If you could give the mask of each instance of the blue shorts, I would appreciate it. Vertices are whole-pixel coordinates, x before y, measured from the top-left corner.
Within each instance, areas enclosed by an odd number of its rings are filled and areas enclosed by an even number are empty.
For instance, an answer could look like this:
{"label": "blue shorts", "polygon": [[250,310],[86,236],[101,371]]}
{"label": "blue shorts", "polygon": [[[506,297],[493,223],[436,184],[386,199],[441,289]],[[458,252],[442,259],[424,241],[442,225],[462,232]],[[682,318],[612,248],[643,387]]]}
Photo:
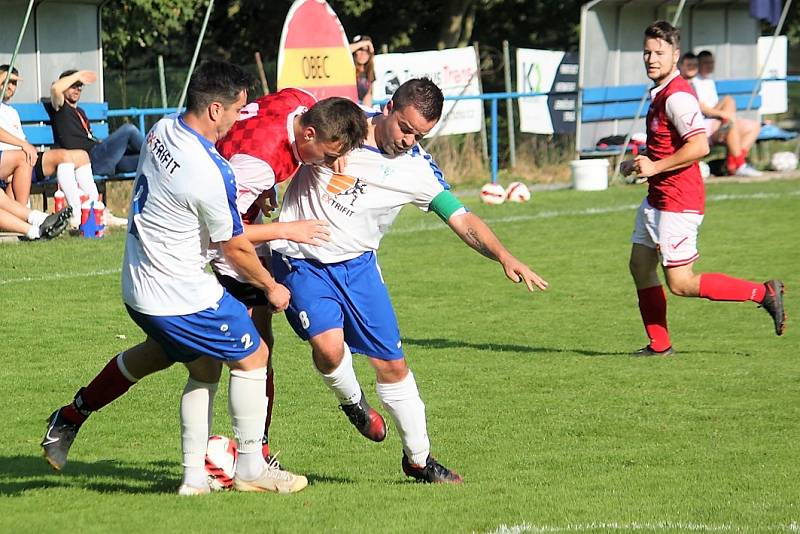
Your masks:
{"label": "blue shorts", "polygon": [[399,329],[390,298],[373,253],[369,251],[354,259],[332,264],[323,264],[314,260],[295,259],[277,254],[272,255],[272,270],[274,278],[291,291],[291,302],[285,313],[290,324],[299,337],[306,340],[331,329],[343,329],[345,340],[353,352],[384,360],[395,360],[403,357]]}
{"label": "blue shorts", "polygon": [[240,360],[252,354],[258,349],[261,342],[259,334],[248,314],[244,305],[235,299],[226,291],[216,305],[192,314],[173,316],[157,316],[142,314],[126,305],[129,315],[144,332],[161,346],[170,360],[177,362],[190,362],[202,356],[207,356],[226,361],[235,361]]}

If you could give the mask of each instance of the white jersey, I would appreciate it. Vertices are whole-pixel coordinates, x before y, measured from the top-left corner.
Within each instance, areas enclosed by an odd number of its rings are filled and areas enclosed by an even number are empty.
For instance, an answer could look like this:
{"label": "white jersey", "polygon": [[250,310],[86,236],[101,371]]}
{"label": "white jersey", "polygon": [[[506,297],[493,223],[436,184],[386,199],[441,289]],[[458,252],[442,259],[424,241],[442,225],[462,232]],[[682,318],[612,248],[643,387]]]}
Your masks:
{"label": "white jersey", "polygon": [[[17,111],[12,107],[5,103],[0,103],[0,127],[18,138],[25,140],[26,138],[22,126],[20,117]],[[21,147],[1,142],[0,143],[0,151],[9,150],[21,150]]]}
{"label": "white jersey", "polygon": [[[258,197],[265,191],[275,186],[275,175],[268,163],[245,154],[235,154],[229,162],[234,172],[237,185],[237,193],[236,204],[239,214],[247,214]],[[218,247],[212,246],[208,252],[208,258],[215,272],[225,276],[231,277],[241,282],[247,282],[229,263],[222,252]],[[259,257],[268,258],[271,250],[266,242],[255,246],[256,252]],[[247,224],[260,224],[264,222],[260,212]]]}
{"label": "white jersey", "polygon": [[324,263],[336,263],[357,257],[365,252],[377,250],[381,240],[404,205],[413,204],[424,211],[428,210],[432,200],[449,186],[430,155],[417,145],[409,151],[394,157],[388,157],[375,148],[366,146],[349,152],[343,174],[335,174],[330,168],[314,165],[303,165],[292,180],[283,198],[279,222],[288,222],[311,219],[321,219],[330,222],[330,242],[315,246],[283,240],[271,241],[271,248],[275,252],[296,258],[314,259]]}
{"label": "white jersey", "polygon": [[184,315],[200,311],[214,305],[222,296],[223,290],[213,275],[205,271],[209,243],[226,241],[243,232],[241,219],[236,206],[236,185],[233,172],[225,159],[220,156],[212,143],[193,130],[176,114],[160,120],[147,135],[145,147],[141,152],[130,212],[122,275],[123,299],[127,305],[144,314],[160,316]]}
{"label": "white jersey", "polygon": [[704,78],[698,75],[691,79],[691,83],[694,89],[700,103],[704,104],[705,106],[712,107],[716,106],[719,101],[719,97],[716,89],[716,85],[714,80],[710,78]]}

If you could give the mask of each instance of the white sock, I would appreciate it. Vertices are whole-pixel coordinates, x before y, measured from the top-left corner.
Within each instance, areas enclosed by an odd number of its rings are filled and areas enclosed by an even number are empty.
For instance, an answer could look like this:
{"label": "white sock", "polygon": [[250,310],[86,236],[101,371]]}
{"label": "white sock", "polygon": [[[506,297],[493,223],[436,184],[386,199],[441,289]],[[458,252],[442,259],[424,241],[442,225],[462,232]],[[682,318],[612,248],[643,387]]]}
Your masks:
{"label": "white sock", "polygon": [[425,411],[425,406],[420,397],[413,373],[409,370],[408,375],[400,382],[388,384],[376,383],[376,391],[384,407],[392,417],[399,432],[405,453],[413,464],[424,465],[430,452],[430,442],[427,433]]}
{"label": "white sock", "polygon": [[38,239],[41,237],[39,227],[38,225],[32,225],[31,223],[30,227],[26,233],[26,237],[29,239],[33,240]]}
{"label": "white sock", "polygon": [[81,190],[89,196],[89,201],[97,201],[99,198],[99,194],[95,182],[94,182],[92,169],[90,164],[87,164],[74,170],[76,180]]}
{"label": "white sock", "polygon": [[340,404],[347,405],[357,404],[361,399],[361,388],[354,371],[352,363],[352,355],[348,345],[344,343],[344,351],[342,360],[337,368],[331,373],[327,375],[320,372],[323,381],[334,393]]}
{"label": "white sock", "polygon": [[207,475],[205,469],[205,460],[209,430],[209,420],[208,413],[211,399],[218,386],[216,383],[212,384],[200,382],[189,377],[181,399],[180,413],[182,434],[183,466],[184,470],[183,483],[196,488],[202,488],[207,482]]}
{"label": "white sock", "polygon": [[31,210],[28,215],[27,222],[33,226],[39,227],[44,221],[47,218],[48,214],[38,210]]}
{"label": "white sock", "polygon": [[75,175],[75,168],[73,163],[62,163],[57,166],[57,171],[56,175],[59,186],[64,193],[68,205],[72,208],[73,212],[72,216],[74,221],[76,217],[79,222],[81,212],[80,191]]}
{"label": "white sock", "polygon": [[261,452],[261,444],[267,413],[268,401],[264,393],[266,386],[266,366],[252,371],[231,370],[230,374],[229,399],[229,410],[237,443],[238,458],[236,468],[236,475],[242,480],[256,480],[263,472],[266,465]]}

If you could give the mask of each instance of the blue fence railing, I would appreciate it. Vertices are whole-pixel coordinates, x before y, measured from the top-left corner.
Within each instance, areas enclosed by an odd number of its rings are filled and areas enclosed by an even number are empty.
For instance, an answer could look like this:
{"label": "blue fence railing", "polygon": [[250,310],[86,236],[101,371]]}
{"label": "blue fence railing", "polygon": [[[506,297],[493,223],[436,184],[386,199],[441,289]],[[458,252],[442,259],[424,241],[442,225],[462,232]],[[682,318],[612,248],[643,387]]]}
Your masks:
{"label": "blue fence railing", "polygon": [[[498,101],[503,100],[540,96],[547,96],[551,93],[533,92],[504,92],[500,93],[490,93],[475,95],[445,96],[445,100],[455,101],[462,100],[481,100],[490,102],[490,168],[492,183],[497,181],[499,161],[498,150]],[[176,112],[178,108],[132,108],[108,110],[108,117],[136,117],[141,131],[147,132],[145,117],[163,115]],[[765,80],[761,81],[786,81],[792,83],[800,83],[800,75],[791,75],[783,79]],[[376,101],[375,105],[383,105],[388,101]]]}

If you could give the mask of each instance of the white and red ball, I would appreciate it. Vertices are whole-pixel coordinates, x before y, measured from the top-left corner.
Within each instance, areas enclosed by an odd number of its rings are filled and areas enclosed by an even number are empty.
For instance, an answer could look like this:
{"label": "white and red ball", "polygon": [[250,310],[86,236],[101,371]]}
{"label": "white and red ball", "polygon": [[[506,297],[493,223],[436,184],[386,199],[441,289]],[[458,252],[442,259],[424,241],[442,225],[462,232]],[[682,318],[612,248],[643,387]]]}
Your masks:
{"label": "white and red ball", "polygon": [[235,439],[230,439],[224,436],[214,435],[209,437],[207,447],[207,451],[205,461],[205,466],[208,477],[208,482],[212,491],[220,491],[227,490],[232,488],[237,458],[237,445]]}
{"label": "white and red ball", "polygon": [[506,192],[502,185],[495,183],[487,183],[481,188],[480,197],[483,202],[487,204],[498,205],[503,203],[506,199]]}
{"label": "white and red ball", "polygon": [[515,202],[520,203],[530,201],[531,195],[529,188],[523,182],[513,182],[506,188],[506,197],[509,202]]}
{"label": "white and red ball", "polygon": [[782,172],[792,171],[798,167],[798,158],[795,153],[786,151],[787,152],[778,152],[772,155],[771,160],[771,168],[777,171]]}

